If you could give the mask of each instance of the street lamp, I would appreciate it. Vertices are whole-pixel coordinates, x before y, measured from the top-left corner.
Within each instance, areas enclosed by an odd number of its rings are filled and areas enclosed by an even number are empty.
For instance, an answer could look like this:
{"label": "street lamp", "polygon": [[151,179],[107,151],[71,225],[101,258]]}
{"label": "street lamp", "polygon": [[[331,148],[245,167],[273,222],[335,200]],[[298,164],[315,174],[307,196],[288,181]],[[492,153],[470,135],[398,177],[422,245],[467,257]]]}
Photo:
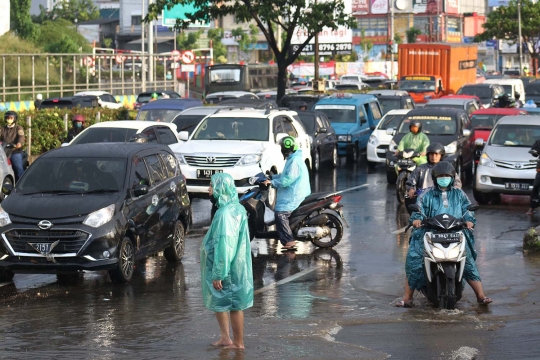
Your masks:
{"label": "street lamp", "polygon": [[75,17],[74,21],[76,28],[76,32],[78,32],[78,19],[76,18]]}

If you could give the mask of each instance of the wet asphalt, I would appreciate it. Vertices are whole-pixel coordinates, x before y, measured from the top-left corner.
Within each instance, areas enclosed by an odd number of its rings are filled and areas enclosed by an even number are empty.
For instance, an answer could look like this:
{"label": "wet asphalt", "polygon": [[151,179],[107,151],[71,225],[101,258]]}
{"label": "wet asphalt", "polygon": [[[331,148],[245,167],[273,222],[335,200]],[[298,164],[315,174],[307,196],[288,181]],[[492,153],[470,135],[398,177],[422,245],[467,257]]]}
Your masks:
{"label": "wet asphalt", "polygon": [[[344,214],[349,225],[340,243],[331,250],[317,250],[311,243],[300,243],[297,253],[282,253],[276,240],[257,240],[252,241],[255,293],[254,307],[245,312],[245,351],[218,350],[210,345],[219,334],[215,316],[202,305],[200,279],[199,248],[209,221],[210,203],[203,200],[194,200],[195,227],[187,239],[185,256],[181,264],[170,265],[159,254],[139,263],[132,282],[126,285],[112,284],[106,273],[89,272],[69,284],[58,284],[54,275],[16,274],[13,283],[0,285],[0,359],[369,359],[540,359],[540,257],[524,256],[521,248],[523,231],[540,223],[540,214],[536,218],[524,215],[527,209],[527,197],[504,197],[501,205],[483,207],[477,212],[476,243],[478,266],[486,293],[495,301],[488,307],[479,307],[469,286],[453,311],[436,310],[417,294],[414,309],[403,309],[393,306],[401,297],[404,287],[404,265],[409,235],[402,232],[409,219],[405,209],[398,206],[393,185],[387,185],[383,167],[368,172],[366,163],[348,164],[343,161],[337,169],[324,169],[312,178],[313,191],[335,191],[368,184],[368,189],[350,191],[343,194]],[[470,186],[465,191],[472,197]]]}

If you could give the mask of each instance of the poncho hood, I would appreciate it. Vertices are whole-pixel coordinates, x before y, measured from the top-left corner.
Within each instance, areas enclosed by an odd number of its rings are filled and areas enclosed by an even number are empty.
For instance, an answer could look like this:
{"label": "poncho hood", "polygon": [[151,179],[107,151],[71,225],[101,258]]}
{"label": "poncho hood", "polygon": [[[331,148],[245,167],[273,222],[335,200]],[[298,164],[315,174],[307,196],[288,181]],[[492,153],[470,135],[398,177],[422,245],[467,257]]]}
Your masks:
{"label": "poncho hood", "polygon": [[239,203],[237,191],[234,181],[231,175],[224,173],[218,173],[213,175],[211,179],[211,183],[213,190],[213,195],[216,200],[216,204],[218,208],[234,203]]}

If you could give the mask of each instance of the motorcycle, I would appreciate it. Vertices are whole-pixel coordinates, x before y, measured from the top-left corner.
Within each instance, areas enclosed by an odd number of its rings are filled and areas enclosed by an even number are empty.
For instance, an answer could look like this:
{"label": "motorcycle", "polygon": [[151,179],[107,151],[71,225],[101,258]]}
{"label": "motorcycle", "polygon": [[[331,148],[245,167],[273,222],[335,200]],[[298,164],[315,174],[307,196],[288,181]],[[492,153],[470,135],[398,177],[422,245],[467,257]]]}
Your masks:
{"label": "motorcycle", "polygon": [[421,155],[413,149],[405,149],[404,151],[400,151],[397,156],[397,160],[394,166],[397,175],[396,190],[396,194],[398,202],[402,204],[405,202],[406,197],[407,193],[406,186],[406,182],[410,173],[415,169],[417,165],[413,159]]}
{"label": "motorcycle", "polygon": [[[11,167],[11,156],[14,150],[16,145],[8,143],[0,142],[8,160],[8,163]],[[28,156],[26,151],[22,149],[23,159],[23,167],[25,171],[29,166],[28,161]]]}
{"label": "motorcycle", "polygon": [[[318,193],[309,195],[291,215],[289,219],[290,227],[296,240],[304,242],[310,241],[316,246],[322,248],[329,248],[338,244],[343,236],[344,223],[348,226],[342,214],[341,196],[334,192]],[[263,173],[261,173],[249,179],[249,183],[256,186],[245,192],[239,199],[248,214],[248,223],[251,241],[255,238],[275,239],[279,238],[277,231],[268,231],[269,227],[275,225],[274,212],[265,204],[268,196],[269,185],[264,185],[263,181],[271,179]]]}
{"label": "motorcycle", "polygon": [[[427,281],[426,286],[420,290],[428,300],[441,308],[448,309],[453,309],[457,301],[461,299],[463,288],[463,275],[466,259],[466,240],[463,231],[465,227],[465,221],[444,213],[431,218],[427,218],[418,204],[408,206],[412,211],[420,213],[423,217],[422,226],[428,229],[423,237],[424,247],[424,270]],[[467,212],[477,210],[480,205],[472,204],[467,207]]]}

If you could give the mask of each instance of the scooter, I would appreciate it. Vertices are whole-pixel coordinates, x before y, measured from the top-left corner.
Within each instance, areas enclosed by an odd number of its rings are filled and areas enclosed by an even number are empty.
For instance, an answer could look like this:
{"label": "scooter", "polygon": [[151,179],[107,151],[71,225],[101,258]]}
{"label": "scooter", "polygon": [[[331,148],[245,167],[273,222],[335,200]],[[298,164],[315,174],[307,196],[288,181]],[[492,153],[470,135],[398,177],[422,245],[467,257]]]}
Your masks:
{"label": "scooter", "polygon": [[[424,236],[424,269],[427,281],[426,286],[420,290],[427,299],[435,305],[445,309],[454,309],[456,302],[461,299],[463,288],[463,275],[466,259],[466,240],[463,231],[465,227],[465,221],[444,213],[431,218],[427,218],[418,204],[408,206],[412,211],[420,213],[424,217],[421,224],[428,229]],[[467,212],[477,210],[480,205],[472,204],[467,207]]]}
{"label": "scooter", "polygon": [[[0,142],[8,160],[8,163],[11,167],[11,155],[12,155],[15,148],[15,144]],[[28,161],[28,156],[26,151],[22,149],[23,159],[23,167],[25,171],[29,166]]]}
{"label": "scooter", "polygon": [[397,156],[397,160],[395,164],[395,170],[397,175],[396,190],[396,194],[398,202],[402,204],[405,202],[407,192],[406,187],[406,182],[410,173],[415,169],[417,165],[413,158],[420,156],[418,152],[414,151],[414,149],[405,149],[404,151],[400,151]]}
{"label": "scooter", "polygon": [[[295,239],[304,242],[310,241],[316,246],[322,248],[329,248],[337,245],[342,240],[344,224],[348,226],[344,218],[340,201],[342,196],[334,192],[310,194],[290,216],[289,223]],[[255,238],[275,239],[279,238],[277,231],[268,231],[269,227],[275,225],[274,212],[265,205],[268,194],[269,185],[264,185],[263,181],[271,179],[263,173],[259,174],[249,179],[249,183],[256,186],[245,192],[239,199],[248,214],[248,223],[251,241]]]}

